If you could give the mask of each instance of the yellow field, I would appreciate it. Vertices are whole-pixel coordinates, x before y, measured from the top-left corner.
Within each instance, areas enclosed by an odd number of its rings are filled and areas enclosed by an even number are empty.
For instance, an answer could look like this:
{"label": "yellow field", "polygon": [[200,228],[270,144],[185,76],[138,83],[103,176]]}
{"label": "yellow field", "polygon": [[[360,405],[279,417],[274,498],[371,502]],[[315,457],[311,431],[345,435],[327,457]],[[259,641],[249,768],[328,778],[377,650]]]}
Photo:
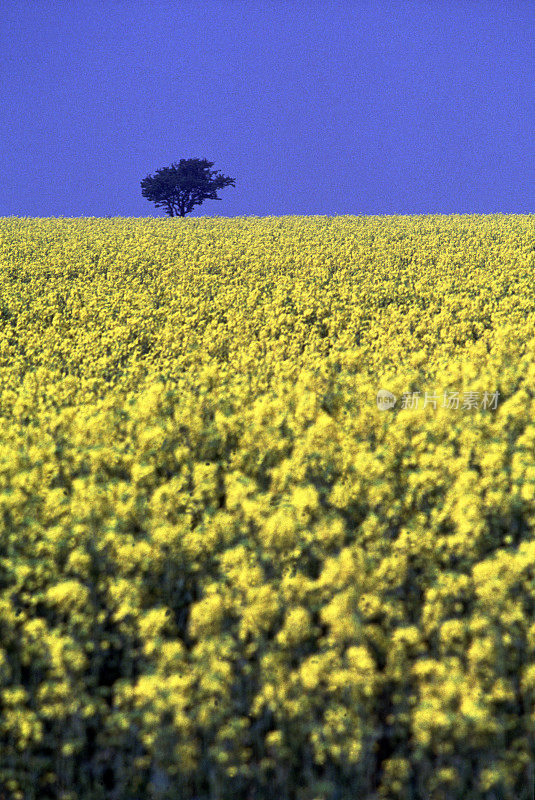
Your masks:
{"label": "yellow field", "polygon": [[[0,219],[0,786],[7,800],[168,800],[428,800],[532,800],[535,747],[535,215],[137,219]],[[392,407],[378,407],[378,391],[395,395]]]}

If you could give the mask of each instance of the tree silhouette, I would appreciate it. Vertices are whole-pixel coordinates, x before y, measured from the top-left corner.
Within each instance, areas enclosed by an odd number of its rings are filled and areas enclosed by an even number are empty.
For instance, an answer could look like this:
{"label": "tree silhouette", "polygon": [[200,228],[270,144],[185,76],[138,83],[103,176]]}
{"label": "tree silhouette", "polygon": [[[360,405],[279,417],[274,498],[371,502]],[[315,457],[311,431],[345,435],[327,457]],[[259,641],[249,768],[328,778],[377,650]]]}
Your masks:
{"label": "tree silhouette", "polygon": [[154,177],[149,175],[141,181],[142,195],[150,201],[155,202],[156,207],[164,207],[166,212],[170,216],[184,216],[192,211],[195,205],[201,205],[205,199],[219,199],[216,194],[217,189],[223,188],[229,185],[235,186],[235,179],[223,176],[213,177],[218,171],[209,172],[209,168],[215,163],[198,159],[181,159],[179,164],[173,163],[172,166],[157,170]]}

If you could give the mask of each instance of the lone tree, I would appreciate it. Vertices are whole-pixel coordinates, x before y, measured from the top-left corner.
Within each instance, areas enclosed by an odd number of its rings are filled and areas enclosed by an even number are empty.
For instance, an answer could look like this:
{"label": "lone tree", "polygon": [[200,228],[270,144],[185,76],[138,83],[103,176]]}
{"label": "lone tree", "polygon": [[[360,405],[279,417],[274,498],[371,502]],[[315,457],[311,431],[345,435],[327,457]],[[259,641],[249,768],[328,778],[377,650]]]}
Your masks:
{"label": "lone tree", "polygon": [[223,176],[213,177],[218,171],[209,172],[209,168],[215,163],[198,159],[181,159],[179,164],[173,163],[172,166],[157,170],[155,176],[147,176],[141,183],[142,195],[150,201],[155,202],[156,207],[164,207],[166,212],[170,216],[184,216],[192,211],[195,205],[201,205],[205,199],[219,199],[216,194],[216,190],[230,185],[235,186],[235,179]]}

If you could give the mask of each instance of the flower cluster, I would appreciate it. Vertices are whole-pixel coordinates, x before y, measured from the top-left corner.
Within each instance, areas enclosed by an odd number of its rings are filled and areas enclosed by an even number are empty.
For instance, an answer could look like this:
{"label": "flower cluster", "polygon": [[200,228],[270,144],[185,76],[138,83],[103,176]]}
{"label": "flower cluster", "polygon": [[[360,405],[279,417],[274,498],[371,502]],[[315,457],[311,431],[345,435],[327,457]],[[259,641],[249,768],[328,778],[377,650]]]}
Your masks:
{"label": "flower cluster", "polygon": [[[378,798],[530,798],[535,738],[535,366],[534,217],[496,215],[339,218],[140,220],[0,220],[0,789],[16,800],[163,796],[202,800]],[[464,411],[439,407],[378,409],[375,396],[382,385],[399,397],[435,386],[456,393],[500,392],[497,406]]]}

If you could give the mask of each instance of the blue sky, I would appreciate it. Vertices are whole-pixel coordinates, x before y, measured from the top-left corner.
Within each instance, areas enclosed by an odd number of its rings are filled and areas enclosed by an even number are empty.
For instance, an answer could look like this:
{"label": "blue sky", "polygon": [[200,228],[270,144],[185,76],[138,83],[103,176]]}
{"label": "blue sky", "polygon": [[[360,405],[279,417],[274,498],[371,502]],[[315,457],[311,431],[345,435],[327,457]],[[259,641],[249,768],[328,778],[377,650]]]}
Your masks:
{"label": "blue sky", "polygon": [[236,185],[218,191],[219,200],[207,200],[187,217],[210,216],[354,215],[535,213],[535,3],[531,0],[472,0],[396,2],[213,0],[171,2],[146,0],[57,0],[53,2],[2,0],[0,11],[0,155],[2,182],[0,216],[51,217],[167,217],[141,194],[140,180],[183,158],[205,158],[215,163],[212,169],[235,179]]}

